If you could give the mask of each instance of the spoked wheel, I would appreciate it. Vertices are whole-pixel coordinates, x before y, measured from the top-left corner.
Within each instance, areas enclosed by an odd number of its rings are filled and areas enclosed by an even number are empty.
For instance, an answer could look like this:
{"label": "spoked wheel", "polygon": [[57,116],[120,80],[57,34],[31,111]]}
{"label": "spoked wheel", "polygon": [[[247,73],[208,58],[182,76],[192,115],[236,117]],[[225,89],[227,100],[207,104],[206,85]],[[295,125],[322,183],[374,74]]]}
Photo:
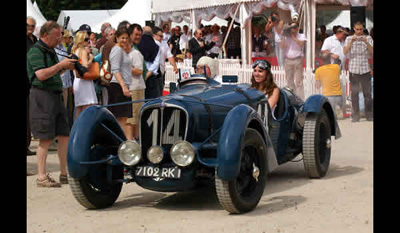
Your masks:
{"label": "spoked wheel", "polygon": [[245,133],[245,138],[242,147],[241,162],[239,174],[236,179],[229,181],[224,181],[218,178],[217,171],[215,177],[216,190],[219,202],[223,207],[226,210],[231,213],[245,213],[255,208],[259,202],[259,201],[262,196],[266,182],[267,174],[267,166],[266,147],[262,137],[259,132],[253,129],[247,129]]}
{"label": "spoked wheel", "polygon": [[324,176],[328,170],[331,156],[331,129],[328,116],[323,108],[319,114],[314,114],[308,115],[305,121],[304,129],[303,134],[303,158],[305,170],[307,171],[310,178],[320,178]]}

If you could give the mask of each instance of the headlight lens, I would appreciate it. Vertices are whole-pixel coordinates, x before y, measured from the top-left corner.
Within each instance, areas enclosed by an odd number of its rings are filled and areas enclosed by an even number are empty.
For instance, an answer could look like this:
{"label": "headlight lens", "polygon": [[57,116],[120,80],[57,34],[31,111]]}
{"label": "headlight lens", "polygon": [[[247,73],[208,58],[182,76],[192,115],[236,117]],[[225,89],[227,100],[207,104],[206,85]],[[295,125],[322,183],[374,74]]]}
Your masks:
{"label": "headlight lens", "polygon": [[161,162],[164,156],[164,152],[162,148],[158,146],[152,146],[147,152],[147,157],[151,163],[152,162],[153,164],[157,164]]}
{"label": "headlight lens", "polygon": [[128,166],[132,166],[137,164],[141,159],[141,148],[139,144],[132,140],[128,140],[122,143],[121,143],[118,149],[118,156],[121,162],[126,165]]}
{"label": "headlight lens", "polygon": [[190,165],[193,161],[195,156],[195,151],[193,147],[189,142],[185,141],[177,141],[172,147],[170,151],[171,158],[175,164],[179,165],[180,166],[186,166]]}

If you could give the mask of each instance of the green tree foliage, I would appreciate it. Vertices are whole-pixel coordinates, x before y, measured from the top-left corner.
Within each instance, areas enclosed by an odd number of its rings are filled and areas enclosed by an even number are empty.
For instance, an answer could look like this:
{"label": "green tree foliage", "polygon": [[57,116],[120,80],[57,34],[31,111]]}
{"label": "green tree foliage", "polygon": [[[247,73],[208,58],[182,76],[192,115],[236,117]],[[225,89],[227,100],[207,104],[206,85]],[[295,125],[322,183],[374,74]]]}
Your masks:
{"label": "green tree foliage", "polygon": [[128,0],[36,0],[39,8],[46,19],[50,20],[54,20],[56,21],[59,15],[61,10],[97,10],[116,9],[120,9]]}

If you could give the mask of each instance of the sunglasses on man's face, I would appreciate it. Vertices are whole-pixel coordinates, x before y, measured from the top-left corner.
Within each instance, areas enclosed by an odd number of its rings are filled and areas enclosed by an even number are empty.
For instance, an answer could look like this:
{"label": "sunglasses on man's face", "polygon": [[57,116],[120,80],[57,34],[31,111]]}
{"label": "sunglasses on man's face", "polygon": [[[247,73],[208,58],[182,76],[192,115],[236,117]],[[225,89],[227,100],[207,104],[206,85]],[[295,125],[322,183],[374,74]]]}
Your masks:
{"label": "sunglasses on man's face", "polygon": [[266,70],[272,68],[269,66],[271,65],[266,62],[268,61],[262,60],[256,60],[253,65],[252,67],[253,69],[258,66],[261,69]]}

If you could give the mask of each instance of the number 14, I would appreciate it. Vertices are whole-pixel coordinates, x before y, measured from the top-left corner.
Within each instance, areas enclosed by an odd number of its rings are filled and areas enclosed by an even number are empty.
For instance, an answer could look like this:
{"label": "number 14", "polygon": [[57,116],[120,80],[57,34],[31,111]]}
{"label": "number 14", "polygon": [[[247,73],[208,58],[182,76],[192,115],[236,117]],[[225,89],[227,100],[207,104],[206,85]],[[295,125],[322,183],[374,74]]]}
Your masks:
{"label": "number 14", "polygon": [[[178,140],[182,140],[182,136],[179,135],[179,134],[180,115],[179,110],[174,110],[162,134],[162,136],[161,140],[162,140],[161,144],[172,144]],[[158,109],[154,109],[149,117],[146,121],[149,127],[153,126],[152,131],[152,145],[157,145],[157,141],[158,131],[160,127],[158,127],[158,123],[159,111]],[[171,129],[172,130],[172,136],[170,136]]]}

